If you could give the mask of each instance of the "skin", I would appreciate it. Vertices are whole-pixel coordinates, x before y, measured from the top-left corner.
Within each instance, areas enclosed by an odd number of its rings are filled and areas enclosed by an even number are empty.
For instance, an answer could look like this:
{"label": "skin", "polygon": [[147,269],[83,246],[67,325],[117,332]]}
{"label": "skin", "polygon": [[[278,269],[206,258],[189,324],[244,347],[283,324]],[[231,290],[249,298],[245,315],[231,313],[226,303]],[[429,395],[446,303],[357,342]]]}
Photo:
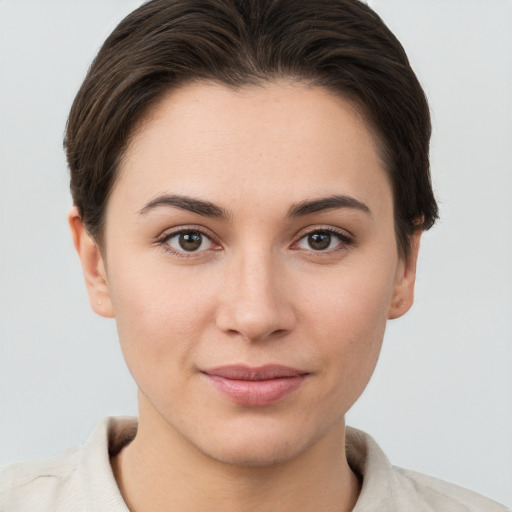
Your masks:
{"label": "skin", "polygon": [[[279,82],[235,90],[213,83],[187,85],[169,94],[153,109],[130,143],[108,205],[102,251],[86,232],[75,207],[68,214],[75,244],[81,259],[92,308],[102,316],[115,317],[126,362],[139,388],[139,430],[134,440],[112,462],[117,482],[131,511],[275,511],[352,510],[361,486],[345,460],[345,414],[366,387],[378,358],[387,319],[402,316],[412,305],[419,232],[412,237],[412,251],[406,262],[399,257],[394,230],[392,190],[373,134],[353,104],[321,88]],[[273,363],[299,368],[308,374],[299,388],[277,402],[263,406],[239,405],[218,391],[204,375],[204,369],[229,364],[256,366]],[[149,205],[166,194],[211,202],[225,213],[225,219],[167,204]],[[358,203],[289,215],[297,205],[336,195],[349,197]],[[185,252],[174,234],[179,229],[200,230],[206,234],[198,250]],[[326,229],[335,230],[326,249],[311,246],[311,232],[329,242]]]}

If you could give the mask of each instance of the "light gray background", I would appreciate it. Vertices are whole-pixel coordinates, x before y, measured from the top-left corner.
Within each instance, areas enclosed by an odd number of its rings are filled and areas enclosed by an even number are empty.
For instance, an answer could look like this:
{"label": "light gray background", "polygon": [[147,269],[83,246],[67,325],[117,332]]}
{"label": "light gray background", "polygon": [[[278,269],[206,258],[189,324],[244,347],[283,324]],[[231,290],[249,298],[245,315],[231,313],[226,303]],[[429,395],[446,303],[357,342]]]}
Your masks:
{"label": "light gray background", "polygon": [[[461,484],[510,505],[512,500],[512,94],[512,2],[507,0],[375,0],[371,3],[402,41],[430,99],[435,127],[432,154],[433,181],[440,201],[442,221],[424,237],[418,277],[416,306],[405,318],[390,323],[378,369],[364,395],[349,414],[348,423],[372,433],[395,464],[419,470]],[[141,3],[135,0],[0,0],[0,376],[1,380],[0,463],[50,454],[83,441],[99,418],[111,414],[136,414],[135,388],[122,361],[113,322],[96,317],[89,310],[79,265],[73,250],[65,218],[70,202],[67,186],[67,172],[61,144],[67,112],[87,68],[98,47],[122,16]]]}

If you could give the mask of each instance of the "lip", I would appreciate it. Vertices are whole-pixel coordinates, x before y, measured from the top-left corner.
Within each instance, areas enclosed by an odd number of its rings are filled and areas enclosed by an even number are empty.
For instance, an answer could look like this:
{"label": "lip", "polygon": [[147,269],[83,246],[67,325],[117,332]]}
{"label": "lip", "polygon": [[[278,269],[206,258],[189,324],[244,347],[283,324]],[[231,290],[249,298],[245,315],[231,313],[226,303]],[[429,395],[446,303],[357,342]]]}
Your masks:
{"label": "lip", "polygon": [[229,365],[206,370],[202,372],[213,386],[225,396],[237,404],[256,407],[270,405],[283,399],[299,388],[307,377],[309,373],[295,368],[281,365],[268,365],[257,367],[253,367],[242,365]]}

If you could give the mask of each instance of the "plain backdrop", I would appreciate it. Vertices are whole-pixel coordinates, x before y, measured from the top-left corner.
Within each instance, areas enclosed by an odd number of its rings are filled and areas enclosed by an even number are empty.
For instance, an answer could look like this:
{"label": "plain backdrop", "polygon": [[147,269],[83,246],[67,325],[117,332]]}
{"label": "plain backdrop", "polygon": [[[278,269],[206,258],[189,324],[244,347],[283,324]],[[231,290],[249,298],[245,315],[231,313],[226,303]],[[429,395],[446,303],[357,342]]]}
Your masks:
{"label": "plain backdrop", "polygon": [[[378,368],[368,388],[348,416],[348,423],[372,433],[394,464],[428,473],[473,489],[506,504],[512,504],[512,92],[512,1],[502,0],[376,0],[371,3],[403,43],[431,102],[434,127],[431,169],[443,219],[424,237],[417,284],[416,304],[405,318],[390,322]],[[67,113],[87,68],[100,45],[119,20],[141,2],[133,0],[0,0],[0,374],[1,380],[0,463],[47,455],[83,441],[99,418],[112,414],[136,414],[135,387],[123,363],[113,321],[101,319],[90,312],[78,260],[73,250],[66,223],[66,212],[71,203],[62,140]]]}

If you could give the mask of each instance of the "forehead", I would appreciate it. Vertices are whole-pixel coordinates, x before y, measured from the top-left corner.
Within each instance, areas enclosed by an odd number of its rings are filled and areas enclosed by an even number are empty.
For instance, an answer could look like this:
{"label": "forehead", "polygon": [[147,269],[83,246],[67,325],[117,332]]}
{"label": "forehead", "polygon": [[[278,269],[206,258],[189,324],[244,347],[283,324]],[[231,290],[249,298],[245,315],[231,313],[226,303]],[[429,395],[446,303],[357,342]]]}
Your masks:
{"label": "forehead", "polygon": [[285,190],[291,201],[301,201],[307,191],[321,196],[333,193],[333,186],[341,193],[366,194],[363,189],[387,185],[387,174],[379,157],[376,139],[355,104],[320,87],[281,82],[235,89],[213,83],[189,84],[171,92],[154,107],[136,132],[124,156],[116,188],[123,187],[125,194],[133,192],[133,200],[169,191],[183,194],[218,196],[220,201],[239,199],[245,194],[251,197],[277,190],[282,195]]}

